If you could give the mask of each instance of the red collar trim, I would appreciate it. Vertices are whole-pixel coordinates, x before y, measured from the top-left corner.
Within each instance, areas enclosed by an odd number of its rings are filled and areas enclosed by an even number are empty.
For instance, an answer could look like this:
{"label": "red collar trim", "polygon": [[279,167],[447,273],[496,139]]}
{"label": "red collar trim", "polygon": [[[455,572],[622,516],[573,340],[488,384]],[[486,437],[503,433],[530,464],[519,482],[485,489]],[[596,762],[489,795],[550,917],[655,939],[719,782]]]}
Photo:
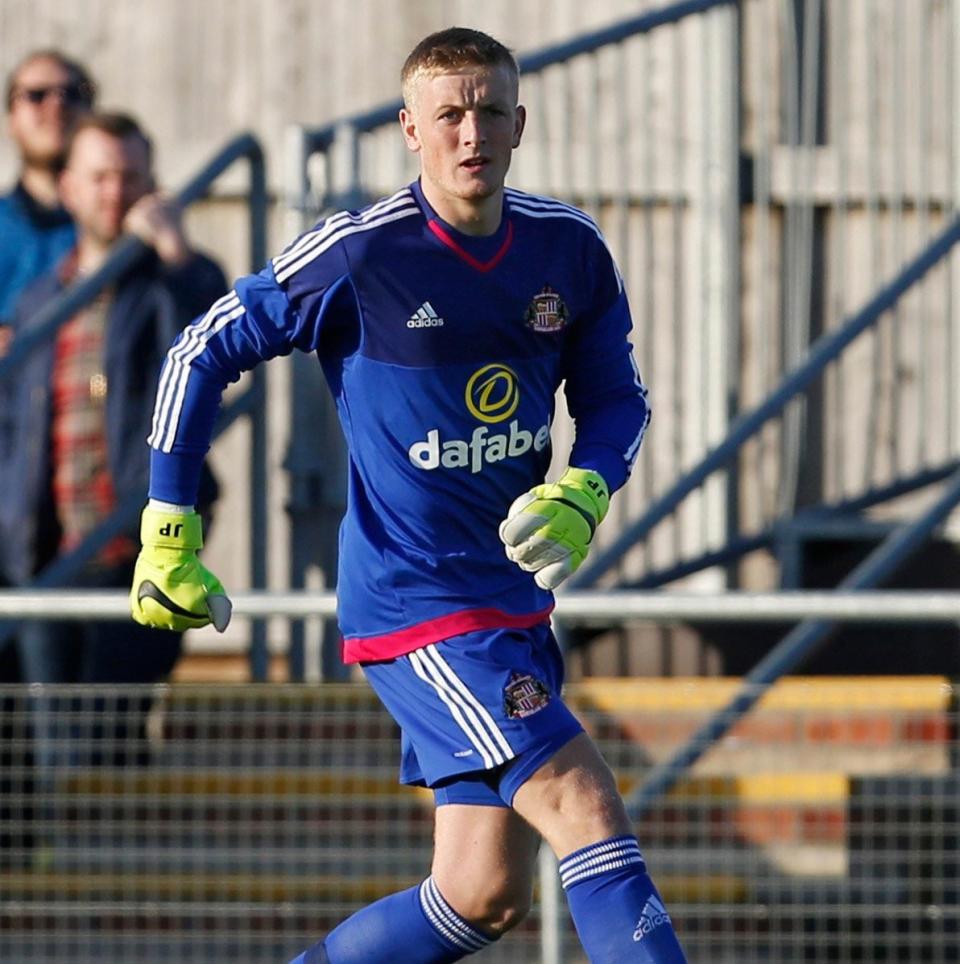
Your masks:
{"label": "red collar trim", "polygon": [[500,249],[486,262],[481,262],[467,251],[464,247],[457,242],[436,219],[432,219],[427,222],[430,229],[440,241],[448,247],[470,266],[479,271],[485,273],[490,271],[502,260],[512,243],[514,233],[512,221],[508,222],[506,235]]}

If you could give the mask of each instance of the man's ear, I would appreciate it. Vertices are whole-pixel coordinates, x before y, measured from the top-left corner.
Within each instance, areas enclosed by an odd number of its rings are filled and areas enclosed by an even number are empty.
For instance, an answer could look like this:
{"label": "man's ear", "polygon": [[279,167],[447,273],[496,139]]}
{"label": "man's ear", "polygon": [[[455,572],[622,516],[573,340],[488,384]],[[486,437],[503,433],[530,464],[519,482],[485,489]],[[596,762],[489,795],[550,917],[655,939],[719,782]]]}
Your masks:
{"label": "man's ear", "polygon": [[400,110],[399,119],[405,143],[407,147],[410,151],[415,153],[420,151],[421,146],[419,136],[418,126],[412,111],[405,107]]}
{"label": "man's ear", "polygon": [[522,105],[517,105],[515,116],[514,135],[512,145],[514,149],[519,146],[525,126],[526,118],[526,108]]}

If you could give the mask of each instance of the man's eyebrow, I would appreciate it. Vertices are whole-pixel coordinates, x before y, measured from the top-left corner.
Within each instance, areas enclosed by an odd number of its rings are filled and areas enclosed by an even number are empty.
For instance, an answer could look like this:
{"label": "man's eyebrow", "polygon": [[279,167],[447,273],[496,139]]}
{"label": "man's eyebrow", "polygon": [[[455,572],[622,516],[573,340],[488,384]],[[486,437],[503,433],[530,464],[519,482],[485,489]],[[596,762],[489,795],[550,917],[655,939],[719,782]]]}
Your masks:
{"label": "man's eyebrow", "polygon": [[499,106],[509,105],[509,98],[493,95],[489,96],[479,96],[467,103],[463,101],[453,102],[446,102],[437,106],[434,110],[441,111],[451,109],[455,109],[460,110],[480,107]]}

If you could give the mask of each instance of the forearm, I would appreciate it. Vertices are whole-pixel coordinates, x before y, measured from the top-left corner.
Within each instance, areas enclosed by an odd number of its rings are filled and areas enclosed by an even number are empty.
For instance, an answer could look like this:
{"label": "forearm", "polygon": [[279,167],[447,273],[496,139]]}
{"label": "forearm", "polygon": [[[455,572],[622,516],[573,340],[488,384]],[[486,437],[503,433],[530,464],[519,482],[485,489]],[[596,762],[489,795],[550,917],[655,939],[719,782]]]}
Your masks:
{"label": "forearm", "polygon": [[619,489],[629,476],[650,419],[649,399],[635,361],[629,338],[631,323],[625,296],[621,296],[604,316],[580,334],[565,359],[565,393],[569,412],[575,423],[576,437],[569,458],[569,464],[598,472],[613,491]]}
{"label": "forearm", "polygon": [[568,464],[600,473],[612,492],[621,488],[629,476],[650,420],[650,410],[645,393],[630,390],[618,397],[611,397],[595,409],[576,418],[576,436],[569,458]]}

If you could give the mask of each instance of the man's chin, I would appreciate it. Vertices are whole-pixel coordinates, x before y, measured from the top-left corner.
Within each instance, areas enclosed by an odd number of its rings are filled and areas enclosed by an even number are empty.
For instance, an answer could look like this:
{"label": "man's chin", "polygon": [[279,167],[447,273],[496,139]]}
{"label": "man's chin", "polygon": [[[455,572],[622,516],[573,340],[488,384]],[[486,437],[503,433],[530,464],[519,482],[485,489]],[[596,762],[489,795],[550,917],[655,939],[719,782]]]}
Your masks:
{"label": "man's chin", "polygon": [[479,178],[474,177],[470,179],[467,183],[462,185],[460,195],[464,200],[483,201],[495,195],[502,187],[502,181],[493,179]]}
{"label": "man's chin", "polygon": [[43,170],[58,173],[62,170],[65,160],[65,144],[61,143],[42,149],[35,149],[23,152],[23,158],[24,166],[37,170]]}
{"label": "man's chin", "polygon": [[122,225],[109,226],[99,225],[96,230],[88,232],[100,246],[105,247],[113,246],[120,239],[123,234]]}

